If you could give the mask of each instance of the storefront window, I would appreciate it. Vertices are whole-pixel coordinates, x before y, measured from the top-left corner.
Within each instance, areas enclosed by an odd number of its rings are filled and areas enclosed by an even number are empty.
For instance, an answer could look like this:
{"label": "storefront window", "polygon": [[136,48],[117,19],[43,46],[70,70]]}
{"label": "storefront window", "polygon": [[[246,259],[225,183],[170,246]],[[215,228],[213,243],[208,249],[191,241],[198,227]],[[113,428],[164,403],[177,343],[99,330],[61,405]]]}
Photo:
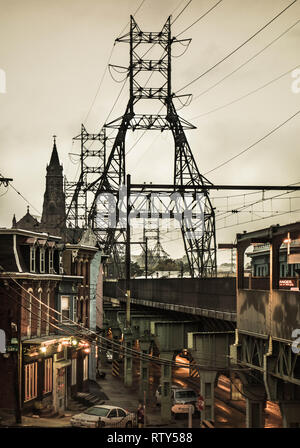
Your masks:
{"label": "storefront window", "polygon": [[77,359],[75,358],[73,359],[72,360],[72,371],[71,386],[76,385],[77,371]]}
{"label": "storefront window", "polygon": [[51,392],[52,392],[52,358],[49,358],[44,360],[44,394]]}
{"label": "storefront window", "polygon": [[26,365],[25,366],[25,394],[24,401],[26,402],[31,400],[37,397],[37,362],[36,362]]}
{"label": "storefront window", "polygon": [[84,357],[83,366],[83,380],[87,380],[88,378],[88,355]]}

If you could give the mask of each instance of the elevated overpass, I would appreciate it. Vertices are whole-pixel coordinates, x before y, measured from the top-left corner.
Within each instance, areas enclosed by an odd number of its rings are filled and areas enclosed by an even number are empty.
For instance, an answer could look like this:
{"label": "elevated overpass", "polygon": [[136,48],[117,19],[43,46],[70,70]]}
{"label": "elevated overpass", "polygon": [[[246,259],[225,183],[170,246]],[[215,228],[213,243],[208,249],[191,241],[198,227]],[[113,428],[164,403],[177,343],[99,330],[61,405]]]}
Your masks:
{"label": "elevated overpass", "polygon": [[[206,404],[203,419],[214,420],[214,407],[213,392],[217,377],[221,371],[227,373],[233,384],[237,379],[242,385],[242,392],[246,400],[246,417],[247,427],[263,427],[266,400],[279,403],[284,427],[300,427],[300,293],[298,287],[291,290],[280,287],[279,251],[284,241],[300,240],[300,222],[283,226],[275,226],[257,231],[237,235],[237,278],[175,279],[132,279],[129,286],[131,298],[133,328],[140,339],[143,352],[149,352],[150,340],[154,340],[162,358],[171,360],[175,352],[183,347],[188,349],[198,366],[200,378],[200,390]],[[270,276],[263,278],[247,278],[244,272],[245,252],[249,245],[259,243],[270,244]],[[103,295],[107,303],[114,301],[124,306],[126,302],[126,280],[104,282]],[[162,404],[162,420],[169,420],[170,398],[168,394],[172,380],[170,371],[163,369],[161,380],[167,394]],[[147,371],[147,366],[144,360],[140,368]],[[142,383],[147,386],[147,373]]]}
{"label": "elevated overpass", "polygon": [[[167,279],[130,279],[130,287],[131,303],[137,305],[188,314],[226,321],[232,322],[236,322],[237,318],[236,309],[236,279],[232,277],[224,278],[189,278]],[[103,294],[105,298],[116,298],[122,302],[126,302],[126,280],[119,280],[117,281],[104,281]]]}

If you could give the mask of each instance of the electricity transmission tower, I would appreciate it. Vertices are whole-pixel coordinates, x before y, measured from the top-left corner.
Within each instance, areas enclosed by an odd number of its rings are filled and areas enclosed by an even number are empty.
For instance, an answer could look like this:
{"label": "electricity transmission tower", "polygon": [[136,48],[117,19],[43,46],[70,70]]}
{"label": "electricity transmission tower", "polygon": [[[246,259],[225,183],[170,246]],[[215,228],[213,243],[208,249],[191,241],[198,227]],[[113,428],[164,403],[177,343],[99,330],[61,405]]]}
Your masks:
{"label": "electricity transmission tower", "polygon": [[81,145],[80,158],[80,174],[78,182],[72,182],[65,180],[65,193],[67,212],[67,222],[70,227],[76,228],[80,227],[87,228],[88,224],[88,212],[90,205],[93,200],[96,186],[91,185],[104,171],[106,155],[106,146],[107,140],[105,129],[96,134],[88,133],[83,123],[81,126],[81,133],[72,140],[79,140]]}
{"label": "electricity transmission tower", "polygon": [[[116,129],[116,136],[110,153],[102,173],[96,180],[89,184],[89,190],[93,192],[94,197],[87,218],[89,225],[100,235],[103,242],[103,249],[107,254],[116,249],[118,242],[125,238],[126,229],[124,225],[108,226],[108,219],[114,205],[118,203],[120,186],[125,185],[126,174],[125,159],[125,140],[128,130],[147,130],[171,131],[174,139],[175,148],[174,167],[174,191],[179,190],[180,185],[199,186],[213,185],[199,171],[184,131],[196,128],[178,115],[174,103],[174,98],[182,99],[188,95],[178,96],[171,91],[171,70],[172,48],[175,44],[188,45],[191,39],[179,39],[171,36],[171,21],[170,16],[160,32],[143,32],[131,15],[129,32],[115,41],[128,43],[130,48],[130,56],[129,67],[111,66],[118,70],[126,68],[129,79],[129,99],[124,115],[105,125],[106,128]],[[181,224],[181,230],[190,270],[191,276],[195,277],[212,276],[216,275],[216,253],[215,220],[214,210],[211,203],[207,189],[203,189],[202,193],[204,200],[204,215],[201,235],[195,231],[189,220],[183,220]],[[136,112],[138,102],[145,104],[145,100],[159,103],[165,110],[165,114],[155,113],[142,114]],[[154,76],[158,85],[147,87],[148,81],[144,83],[145,72]],[[144,58],[154,48],[162,52],[161,57]],[[117,225],[120,221],[118,210],[116,216]],[[146,44],[148,51],[142,55]],[[110,200],[113,195],[115,202]]]}

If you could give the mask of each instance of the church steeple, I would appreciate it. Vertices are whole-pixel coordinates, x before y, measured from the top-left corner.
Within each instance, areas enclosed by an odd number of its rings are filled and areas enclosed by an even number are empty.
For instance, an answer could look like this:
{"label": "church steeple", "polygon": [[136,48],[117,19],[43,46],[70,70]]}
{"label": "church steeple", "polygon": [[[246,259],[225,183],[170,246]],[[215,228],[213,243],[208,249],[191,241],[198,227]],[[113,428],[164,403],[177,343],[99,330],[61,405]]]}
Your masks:
{"label": "church steeple", "polygon": [[53,139],[53,145],[52,152],[49,164],[47,165],[46,184],[46,188],[44,196],[43,211],[41,225],[42,230],[59,236],[62,235],[66,222],[65,200],[65,196],[63,188],[63,168],[60,164],[56,143],[56,137],[54,134]]}
{"label": "church steeple", "polygon": [[53,138],[53,147],[51,156],[49,164],[47,166],[47,173],[49,173],[50,172],[59,174],[62,173],[63,168],[60,164],[59,158],[57,150],[56,141],[56,135],[54,135]]}
{"label": "church steeple", "polygon": [[60,166],[60,164],[57,150],[56,143],[56,135],[53,135],[53,148],[51,157],[50,162],[48,166],[53,168],[59,166]]}

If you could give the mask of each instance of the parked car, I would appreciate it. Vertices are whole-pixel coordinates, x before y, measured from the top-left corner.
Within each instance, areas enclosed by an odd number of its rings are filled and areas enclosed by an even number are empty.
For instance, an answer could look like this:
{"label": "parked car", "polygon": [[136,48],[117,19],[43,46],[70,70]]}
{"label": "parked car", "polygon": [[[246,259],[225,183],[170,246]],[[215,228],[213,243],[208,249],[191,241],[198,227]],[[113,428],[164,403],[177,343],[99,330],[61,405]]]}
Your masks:
{"label": "parked car", "polygon": [[105,427],[111,428],[116,427],[120,427],[130,428],[135,426],[136,420],[136,415],[122,408],[109,405],[95,405],[81,413],[73,416],[70,421],[71,425],[75,427],[85,427],[89,428],[94,427],[98,428]]}
{"label": "parked car", "polygon": [[[113,354],[111,350],[107,350],[106,353],[106,359],[108,363],[112,363],[113,359]],[[120,350],[119,355],[118,359],[117,356],[116,358],[119,362],[123,362],[123,352],[121,351]]]}
{"label": "parked car", "polygon": [[[198,396],[196,392],[194,390],[187,388],[183,388],[176,386],[172,386],[171,388],[171,392],[172,406],[176,404],[193,404],[195,408],[196,406]],[[160,385],[157,390],[155,394],[156,400],[156,404],[159,405],[161,404],[161,385]]]}

